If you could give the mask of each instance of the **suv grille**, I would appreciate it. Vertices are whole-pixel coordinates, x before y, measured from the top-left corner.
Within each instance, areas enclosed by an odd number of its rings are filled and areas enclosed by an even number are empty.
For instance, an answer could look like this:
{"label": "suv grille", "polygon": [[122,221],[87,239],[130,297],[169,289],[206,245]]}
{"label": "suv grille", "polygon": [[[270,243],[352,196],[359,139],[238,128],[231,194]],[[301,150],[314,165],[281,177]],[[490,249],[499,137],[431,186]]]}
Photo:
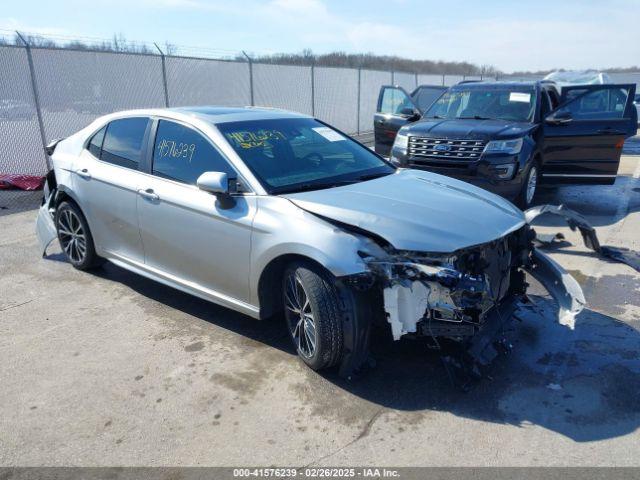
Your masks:
{"label": "suv grille", "polygon": [[423,158],[428,159],[468,161],[474,161],[479,159],[486,145],[486,141],[470,139],[444,139],[421,137],[409,137],[408,154],[412,159],[418,159]]}

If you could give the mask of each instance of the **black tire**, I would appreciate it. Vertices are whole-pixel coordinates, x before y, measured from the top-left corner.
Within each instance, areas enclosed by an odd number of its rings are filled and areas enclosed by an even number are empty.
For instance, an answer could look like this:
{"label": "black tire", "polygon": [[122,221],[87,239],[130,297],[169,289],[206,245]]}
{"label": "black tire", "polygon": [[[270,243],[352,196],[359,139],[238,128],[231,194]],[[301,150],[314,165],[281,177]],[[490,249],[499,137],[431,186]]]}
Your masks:
{"label": "black tire", "polygon": [[[527,169],[524,176],[520,191],[515,200],[516,205],[523,210],[529,209],[532,205],[538,190],[540,178],[540,163],[536,160],[534,160]],[[535,177],[535,182],[533,195],[532,196],[529,190],[532,177]]]}
{"label": "black tire", "polygon": [[[313,370],[319,370],[333,366],[341,362],[343,349],[343,330],[339,296],[335,283],[335,278],[327,271],[311,263],[301,262],[294,262],[285,269],[283,281],[283,299],[284,315],[287,327],[297,352],[301,359]],[[303,315],[294,312],[290,301],[292,284],[288,282],[300,282],[295,285],[302,288],[304,294],[308,299],[308,309],[302,308],[306,318],[311,314],[313,320],[315,344],[311,353],[304,346],[309,346],[309,342],[303,341],[302,334],[307,332],[306,321],[302,319]],[[296,325],[300,328],[296,337]]]}
{"label": "black tire", "polygon": [[86,270],[97,267],[103,264],[105,260],[96,254],[93,238],[86,220],[80,209],[75,203],[68,201],[63,201],[57,206],[55,217],[55,223],[59,242],[68,261],[77,269],[82,270]]}

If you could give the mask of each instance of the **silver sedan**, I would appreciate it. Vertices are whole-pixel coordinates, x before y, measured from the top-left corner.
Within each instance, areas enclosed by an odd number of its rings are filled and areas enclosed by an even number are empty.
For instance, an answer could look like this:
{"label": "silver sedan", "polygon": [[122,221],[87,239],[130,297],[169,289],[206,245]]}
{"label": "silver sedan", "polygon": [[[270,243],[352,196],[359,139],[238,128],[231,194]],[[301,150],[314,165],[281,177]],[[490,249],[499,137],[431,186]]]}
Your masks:
{"label": "silver sedan", "polygon": [[47,177],[45,200],[38,216],[37,229],[43,251],[56,236],[71,265],[82,270],[96,267],[107,260],[135,273],[259,319],[283,316],[298,354],[313,370],[338,365],[347,376],[367,362],[369,333],[374,322],[386,326],[395,340],[405,336],[454,340],[473,351],[475,360],[483,363],[495,356],[491,344],[526,296],[525,269],[534,273],[556,297],[560,306],[560,321],[569,326],[584,302],[580,288],[560,267],[532,246],[532,232],[522,212],[504,199],[463,182],[428,172],[397,168],[351,138],[312,117],[269,109],[204,107],[128,111],[101,117],[80,132],[48,146],[54,168]]}

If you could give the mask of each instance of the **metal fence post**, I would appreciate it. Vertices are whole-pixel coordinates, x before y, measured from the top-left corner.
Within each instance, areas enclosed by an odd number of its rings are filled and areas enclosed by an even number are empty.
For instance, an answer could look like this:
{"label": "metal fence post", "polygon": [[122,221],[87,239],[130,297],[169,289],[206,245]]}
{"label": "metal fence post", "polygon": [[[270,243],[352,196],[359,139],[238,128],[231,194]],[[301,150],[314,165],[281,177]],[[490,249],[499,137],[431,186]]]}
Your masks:
{"label": "metal fence post", "polygon": [[16,30],[16,34],[25,46],[30,74],[31,85],[34,98],[34,102],[41,138],[47,171],[51,169],[50,160],[44,149],[45,149],[47,142],[44,128],[44,124],[40,104],[34,66],[31,49],[29,44],[23,36]]}
{"label": "metal fence post", "polygon": [[391,84],[395,86],[395,75],[393,69],[391,72]]}
{"label": "metal fence post", "polygon": [[253,68],[253,63],[251,57],[244,51],[242,51],[242,53],[246,58],[248,62],[249,66],[249,70],[250,102],[251,106],[254,106],[254,89]]}
{"label": "metal fence post", "polygon": [[310,72],[311,72],[311,108],[312,116],[315,117],[315,62],[312,60]]}
{"label": "metal fence post", "polygon": [[360,132],[360,117],[361,91],[361,70],[362,70],[359,66],[358,71],[358,76],[357,97],[357,133],[359,136]]}
{"label": "metal fence post", "polygon": [[161,57],[162,76],[163,82],[164,93],[165,101],[165,107],[169,108],[169,101],[168,88],[166,72],[165,56],[164,53],[154,41],[154,45],[159,52]]}
{"label": "metal fence post", "polygon": [[442,86],[445,86],[445,74],[442,74]]}
{"label": "metal fence post", "polygon": [[418,84],[418,73],[416,72],[414,73],[415,79],[415,88],[417,88]]}

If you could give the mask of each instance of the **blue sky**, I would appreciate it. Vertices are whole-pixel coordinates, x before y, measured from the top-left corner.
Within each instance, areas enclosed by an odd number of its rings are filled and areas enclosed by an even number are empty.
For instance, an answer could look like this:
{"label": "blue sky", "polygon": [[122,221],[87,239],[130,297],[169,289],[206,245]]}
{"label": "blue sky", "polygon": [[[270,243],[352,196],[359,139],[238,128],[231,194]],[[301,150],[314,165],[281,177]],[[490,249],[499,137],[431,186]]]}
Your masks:
{"label": "blue sky", "polygon": [[640,0],[511,0],[383,0],[235,0],[89,0],[28,1],[6,0],[0,12],[0,29],[26,31],[46,34],[109,38],[116,32],[131,40],[169,42],[182,45],[229,50],[244,50],[263,53],[298,52],[305,48],[321,53],[338,50],[350,52],[370,52],[424,59],[462,61],[493,65],[505,71],[556,68],[610,67],[640,65]]}

